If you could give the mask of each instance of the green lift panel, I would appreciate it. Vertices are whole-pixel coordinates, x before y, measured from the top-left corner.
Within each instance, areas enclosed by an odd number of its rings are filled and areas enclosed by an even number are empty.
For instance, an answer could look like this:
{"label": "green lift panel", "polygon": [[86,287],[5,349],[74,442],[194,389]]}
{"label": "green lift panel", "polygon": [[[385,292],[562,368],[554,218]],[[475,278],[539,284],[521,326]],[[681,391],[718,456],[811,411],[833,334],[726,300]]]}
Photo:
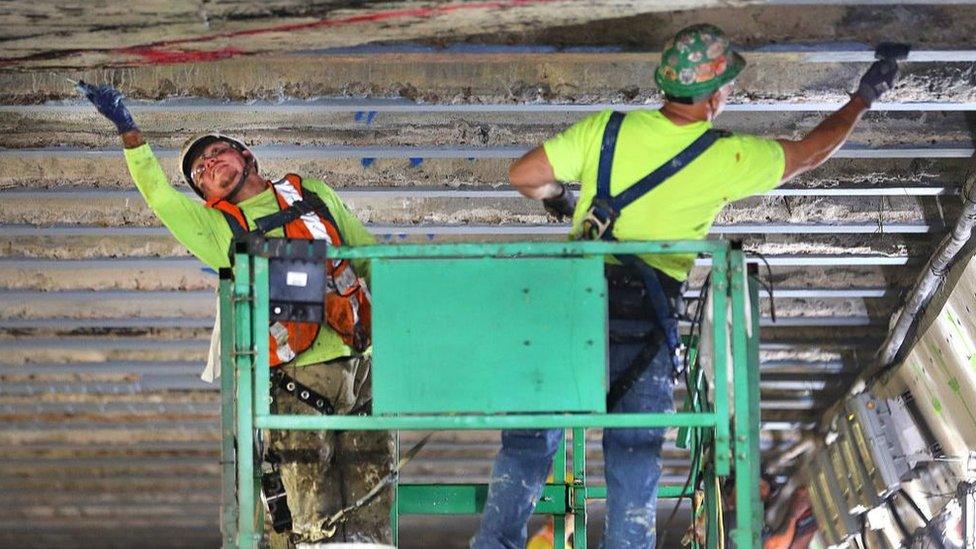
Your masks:
{"label": "green lift panel", "polygon": [[[259,472],[253,460],[254,433],[262,429],[452,429],[565,428],[574,435],[571,469],[564,440],[556,454],[552,481],[547,484],[535,512],[553,516],[556,539],[562,539],[569,519],[575,523],[574,548],[586,549],[587,501],[606,498],[606,488],[587,481],[585,462],[585,428],[686,427],[693,483],[660,487],[659,497],[687,497],[702,489],[709,533],[705,542],[691,547],[718,548],[721,507],[717,487],[734,467],[736,474],[737,528],[730,534],[736,548],[758,545],[762,507],[758,500],[759,419],[758,298],[755,282],[746,278],[743,252],[721,241],[509,243],[374,246],[329,249],[329,258],[369,259],[372,266],[374,366],[373,374],[374,414],[363,416],[280,415],[270,412],[270,377],[267,338],[269,299],[268,262],[282,247],[257,238],[236,248],[234,278],[221,281],[222,371],[223,458],[233,465],[224,467],[223,547],[253,548],[262,544],[262,525],[257,501]],[[735,323],[730,331],[725,323],[712,324],[715,399],[703,392],[676,413],[613,414],[605,410],[607,303],[602,259],[609,254],[703,253],[711,256],[712,316],[725,319],[730,305]],[[462,514],[482,511],[487,484],[394,484],[395,501],[391,516],[395,539],[399,514]],[[736,386],[730,403],[727,381],[730,372]],[[731,365],[724,349],[732,343]],[[699,391],[704,380],[692,384]]]}
{"label": "green lift panel", "polygon": [[601,256],[583,257],[506,259],[468,258],[446,259],[376,259],[372,266],[374,357],[373,386],[375,414],[557,412],[605,412],[605,371],[592,365],[606,363],[606,284]]}

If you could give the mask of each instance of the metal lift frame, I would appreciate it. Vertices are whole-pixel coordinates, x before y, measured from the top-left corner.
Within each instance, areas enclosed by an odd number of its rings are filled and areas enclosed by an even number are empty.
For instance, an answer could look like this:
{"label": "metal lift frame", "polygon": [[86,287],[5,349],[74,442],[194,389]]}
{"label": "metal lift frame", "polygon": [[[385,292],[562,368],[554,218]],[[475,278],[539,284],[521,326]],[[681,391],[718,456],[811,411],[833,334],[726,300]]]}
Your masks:
{"label": "metal lift frame", "polygon": [[[235,269],[222,271],[220,284],[222,429],[222,530],[224,547],[257,548],[262,537],[263,512],[258,502],[260,471],[255,470],[254,437],[256,429],[429,430],[533,428],[560,428],[573,429],[572,480],[567,479],[567,455],[565,438],[555,457],[552,482],[547,484],[534,512],[554,516],[555,540],[563,539],[568,518],[574,520],[574,548],[586,549],[586,501],[606,498],[606,487],[587,483],[585,469],[585,428],[642,427],[680,427],[695,433],[691,450],[703,476],[707,522],[706,548],[718,547],[721,506],[716,488],[720,479],[736,470],[736,526],[730,538],[738,548],[759,547],[763,513],[758,491],[760,464],[759,435],[759,314],[756,282],[746,276],[744,254],[724,241],[696,241],[460,244],[343,247],[330,249],[330,257],[349,259],[444,258],[507,259],[525,257],[602,256],[624,254],[705,254],[712,257],[711,284],[712,288],[714,395],[712,402],[695,402],[685,407],[700,410],[671,413],[615,414],[611,413],[561,414],[354,416],[271,415],[270,410],[270,380],[268,350],[268,258],[250,254],[244,244],[235,251]],[[480,514],[487,492],[486,484],[397,484],[391,518],[395,543],[400,514]],[[694,486],[663,485],[659,487],[659,498],[691,497]],[[728,391],[728,345],[730,340],[733,383],[732,403]],[[704,436],[709,436],[711,460],[705,461]],[[730,304],[733,321],[730,331],[725,321]]]}

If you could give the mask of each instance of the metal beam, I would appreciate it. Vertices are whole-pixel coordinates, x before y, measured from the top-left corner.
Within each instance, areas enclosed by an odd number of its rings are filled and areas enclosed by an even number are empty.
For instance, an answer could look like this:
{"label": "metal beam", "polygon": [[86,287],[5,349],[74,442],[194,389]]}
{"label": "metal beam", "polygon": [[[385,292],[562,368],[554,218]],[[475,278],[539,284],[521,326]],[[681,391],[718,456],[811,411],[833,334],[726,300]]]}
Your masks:
{"label": "metal beam", "polygon": [[784,317],[778,315],[775,322],[770,317],[764,317],[760,318],[760,326],[769,328],[780,327],[825,327],[868,326],[883,325],[884,321],[880,319],[876,319],[866,316],[824,317]]}
{"label": "metal beam", "polygon": [[[185,376],[194,377],[199,376],[202,366],[199,362],[181,361],[123,361],[113,360],[100,362],[42,363],[31,362],[21,365],[0,364],[0,375],[53,376],[57,376],[84,373],[89,374],[114,375],[136,375],[162,377],[167,376]],[[15,383],[7,379],[7,384]]]}
{"label": "metal beam", "polygon": [[[788,234],[798,235],[821,234],[926,234],[946,231],[943,223],[876,223],[763,223],[717,224],[712,226],[709,235]],[[543,235],[562,236],[569,233],[570,226],[561,222],[542,225],[518,224],[496,225],[464,224],[430,224],[404,225],[366,224],[367,229],[375,236],[419,235],[436,236],[476,236],[480,235],[537,236]],[[166,227],[103,227],[74,225],[61,226],[7,225],[0,224],[0,234],[4,237],[44,237],[48,238],[71,237],[168,237],[171,233]]]}
{"label": "metal beam", "polygon": [[[12,429],[6,426],[3,432],[8,434],[17,431],[49,431],[68,430],[81,433],[86,432],[119,430],[180,431],[215,431],[220,430],[217,421],[204,420],[159,421],[153,418],[146,421],[115,421],[110,423],[93,421],[70,422],[64,421],[56,422],[30,421],[17,424],[17,429]],[[65,428],[70,424],[70,429]],[[93,464],[97,465],[97,459]]]}
{"label": "metal beam", "polygon": [[[213,297],[213,290],[81,290],[44,291],[36,290],[0,290],[0,303],[79,301],[136,300],[201,299],[209,299]],[[774,287],[774,298],[809,298],[832,299],[882,298],[897,295],[899,288],[872,287],[856,288],[802,288]],[[696,287],[686,290],[685,297],[698,298],[701,288]],[[769,299],[768,293],[762,293],[759,299]]]}
{"label": "metal beam", "polygon": [[[105,338],[90,336],[73,336],[71,337],[54,337],[20,338],[3,340],[4,349],[15,350],[48,349],[86,349],[97,348],[104,351],[141,350],[153,352],[166,351],[199,352],[203,353],[209,348],[209,340],[200,339],[187,341],[183,339],[176,340],[142,336],[119,338]],[[760,350],[769,352],[802,351],[813,349],[846,350],[872,348],[876,342],[872,339],[859,338],[853,341],[793,342],[765,342],[760,345]]]}
{"label": "metal beam", "polygon": [[181,377],[171,376],[153,377],[143,376],[141,380],[128,382],[52,382],[34,381],[27,383],[5,382],[0,388],[0,396],[24,396],[81,393],[81,394],[138,394],[149,392],[170,391],[208,391],[219,392],[219,386],[205,382],[195,377]]}
{"label": "metal beam", "polygon": [[[0,258],[0,269],[49,270],[101,269],[111,268],[117,270],[134,269],[182,268],[189,269],[207,269],[202,263],[195,259],[183,257],[160,257],[158,258],[114,258],[92,259],[24,259]],[[766,259],[771,266],[895,266],[908,264],[916,259],[906,256],[852,255],[817,255],[813,254],[791,255],[766,255]],[[711,266],[711,258],[702,258],[695,261],[697,266]],[[761,263],[758,258],[747,258],[748,262]]]}
{"label": "metal beam", "polygon": [[3,340],[3,347],[8,350],[51,349],[89,349],[96,348],[103,351],[132,350],[142,350],[154,352],[162,351],[205,352],[209,346],[209,340],[187,340],[183,339],[175,340],[162,339],[154,337],[141,337],[109,338],[90,336],[77,336],[75,337],[62,337],[20,338]]}
{"label": "metal beam", "polygon": [[[131,318],[79,318],[0,319],[0,329],[11,330],[32,330],[55,329],[68,331],[100,328],[113,329],[203,329],[212,328],[214,323],[213,317],[135,317]],[[770,317],[762,317],[760,325],[766,327],[824,326],[863,326],[874,325],[879,322],[865,316],[834,317],[791,317],[777,316],[775,323]],[[0,388],[1,395],[4,389]]]}
{"label": "metal beam", "polygon": [[[243,103],[229,102],[206,99],[168,99],[156,102],[130,101],[129,109],[136,115],[178,112],[189,113],[225,113],[229,115],[257,110],[273,115],[331,113],[403,113],[416,115],[446,113],[562,113],[567,112],[590,113],[611,109],[625,112],[650,109],[655,110],[662,106],[659,102],[637,104],[617,103],[499,103],[453,104],[417,103],[407,99],[355,98],[323,98],[310,100],[258,101]],[[732,102],[725,106],[725,112],[834,112],[844,105],[840,102],[826,102],[760,101],[741,103],[733,95]],[[922,112],[929,111],[976,111],[976,102],[945,102],[923,101],[915,102],[879,101],[872,104],[872,111]],[[64,104],[52,105],[0,105],[0,113],[27,115],[50,112],[77,115],[93,114],[91,104],[72,100]],[[967,51],[953,52],[911,52],[911,56],[922,57],[966,58],[971,53]],[[849,58],[871,56],[873,52],[838,52],[834,54]],[[828,51],[808,56],[818,63]]]}
{"label": "metal beam", "polygon": [[[265,145],[252,147],[257,157],[269,159],[314,159],[331,158],[366,159],[390,158],[409,159],[413,158],[434,159],[515,159],[529,151],[532,146],[459,146],[455,145],[435,147],[425,146],[373,146],[369,147],[334,145],[308,146],[278,145]],[[831,158],[873,159],[950,158],[968,158],[972,156],[974,149],[972,143],[945,144],[929,147],[892,146],[874,148],[855,143],[848,143]],[[68,158],[119,158],[119,149],[88,149],[73,147],[58,148],[47,147],[27,149],[0,149],[0,157],[14,157],[41,158],[53,155]],[[173,159],[177,157],[178,149],[160,148],[153,151],[159,159]]]}
{"label": "metal beam", "polygon": [[[212,414],[216,417],[219,413],[219,403],[215,401],[210,403],[204,402],[168,401],[154,402],[18,402],[14,404],[0,403],[0,414],[13,415],[46,414],[82,414],[86,413],[103,414],[141,414],[145,413],[160,414]],[[198,364],[197,371],[201,370]]]}
{"label": "metal beam", "polygon": [[[13,330],[36,330],[43,329],[80,330],[97,328],[118,329],[157,329],[168,328],[197,329],[212,328],[214,324],[214,317],[197,318],[189,317],[134,317],[132,318],[52,318],[30,319],[0,319],[0,329]],[[0,388],[0,395],[4,390]]]}
{"label": "metal beam", "polygon": [[[788,288],[774,287],[773,298],[818,299],[859,299],[892,297],[900,291],[896,288],[854,288],[844,289],[822,288]],[[700,287],[685,292],[685,297],[699,297]],[[760,292],[760,299],[769,299],[770,295],[766,292]]]}
{"label": "metal beam", "polygon": [[[367,188],[337,187],[336,191],[344,200],[389,198],[394,199],[493,199],[524,198],[521,194],[508,188],[491,188],[469,187],[448,189],[440,187],[371,187]],[[801,197],[820,196],[843,197],[885,196],[924,196],[959,195],[961,191],[959,186],[928,185],[873,186],[869,187],[847,185],[834,187],[796,187],[784,186],[767,192],[762,196],[777,197]],[[102,189],[54,190],[22,190],[0,190],[0,198],[20,200],[66,199],[91,201],[99,199],[142,200],[142,196],[136,191],[126,191]],[[197,201],[197,196],[191,192],[183,192],[187,196]]]}

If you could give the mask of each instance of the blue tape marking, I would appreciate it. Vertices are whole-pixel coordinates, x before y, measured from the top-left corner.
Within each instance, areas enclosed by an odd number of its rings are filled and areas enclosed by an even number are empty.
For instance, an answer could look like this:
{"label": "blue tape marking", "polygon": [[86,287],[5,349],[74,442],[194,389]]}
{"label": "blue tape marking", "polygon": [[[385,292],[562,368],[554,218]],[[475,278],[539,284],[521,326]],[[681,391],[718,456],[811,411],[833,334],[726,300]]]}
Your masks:
{"label": "blue tape marking", "polygon": [[216,276],[218,275],[217,271],[209,267],[202,267],[201,270],[203,273],[210,274]]}
{"label": "blue tape marking", "polygon": [[409,160],[411,169],[412,168],[414,168],[418,166],[422,163],[423,163],[423,158],[417,157],[411,157]]}
{"label": "blue tape marking", "polygon": [[364,168],[367,168],[371,166],[375,160],[375,158],[369,157],[365,157],[361,159],[361,163]]}
{"label": "blue tape marking", "polygon": [[368,111],[366,120],[366,124],[369,125],[373,120],[377,113],[377,111]]}
{"label": "blue tape marking", "polygon": [[359,121],[361,121],[364,115],[364,111],[357,111],[354,116],[354,120],[358,122]]}

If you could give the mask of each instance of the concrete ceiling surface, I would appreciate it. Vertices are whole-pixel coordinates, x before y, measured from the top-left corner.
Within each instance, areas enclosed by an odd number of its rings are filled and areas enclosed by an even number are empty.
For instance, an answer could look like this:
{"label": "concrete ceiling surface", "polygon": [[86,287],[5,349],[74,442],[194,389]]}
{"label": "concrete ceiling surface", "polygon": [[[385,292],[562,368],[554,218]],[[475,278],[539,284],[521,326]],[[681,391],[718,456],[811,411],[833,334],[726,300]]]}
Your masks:
{"label": "concrete ceiling surface", "polygon": [[[297,172],[329,181],[381,241],[559,240],[567,229],[506,187],[506,166],[523,151],[596,109],[654,107],[660,99],[651,77],[661,45],[675,30],[697,21],[719,23],[744,50],[749,64],[718,127],[772,137],[800,137],[840,103],[872,59],[871,44],[899,39],[916,45],[897,88],[866,116],[836,159],[775,191],[728,206],[716,222],[712,236],[740,239],[770,264],[761,270],[774,284],[776,323],[767,296],[763,296],[762,394],[763,452],[770,462],[797,444],[872,357],[903,294],[959,214],[959,193],[973,150],[976,6],[956,3],[826,2],[677,2],[501,0],[481,2],[220,2],[14,2],[0,12],[0,349],[0,477],[0,546],[214,546],[219,492],[219,395],[195,376],[206,355],[216,278],[170,236],[134,191],[111,128],[76,96],[68,79],[113,83],[126,92],[136,118],[176,184],[175,150],[187,134],[223,127],[253,145],[268,176]],[[497,439],[495,433],[442,433],[404,473],[407,481],[485,480]],[[665,451],[665,477],[683,482],[687,456],[672,446]],[[596,437],[586,451],[594,475],[603,474]],[[708,262],[699,262],[691,286],[700,287]],[[461,535],[438,546],[464,546]]]}

